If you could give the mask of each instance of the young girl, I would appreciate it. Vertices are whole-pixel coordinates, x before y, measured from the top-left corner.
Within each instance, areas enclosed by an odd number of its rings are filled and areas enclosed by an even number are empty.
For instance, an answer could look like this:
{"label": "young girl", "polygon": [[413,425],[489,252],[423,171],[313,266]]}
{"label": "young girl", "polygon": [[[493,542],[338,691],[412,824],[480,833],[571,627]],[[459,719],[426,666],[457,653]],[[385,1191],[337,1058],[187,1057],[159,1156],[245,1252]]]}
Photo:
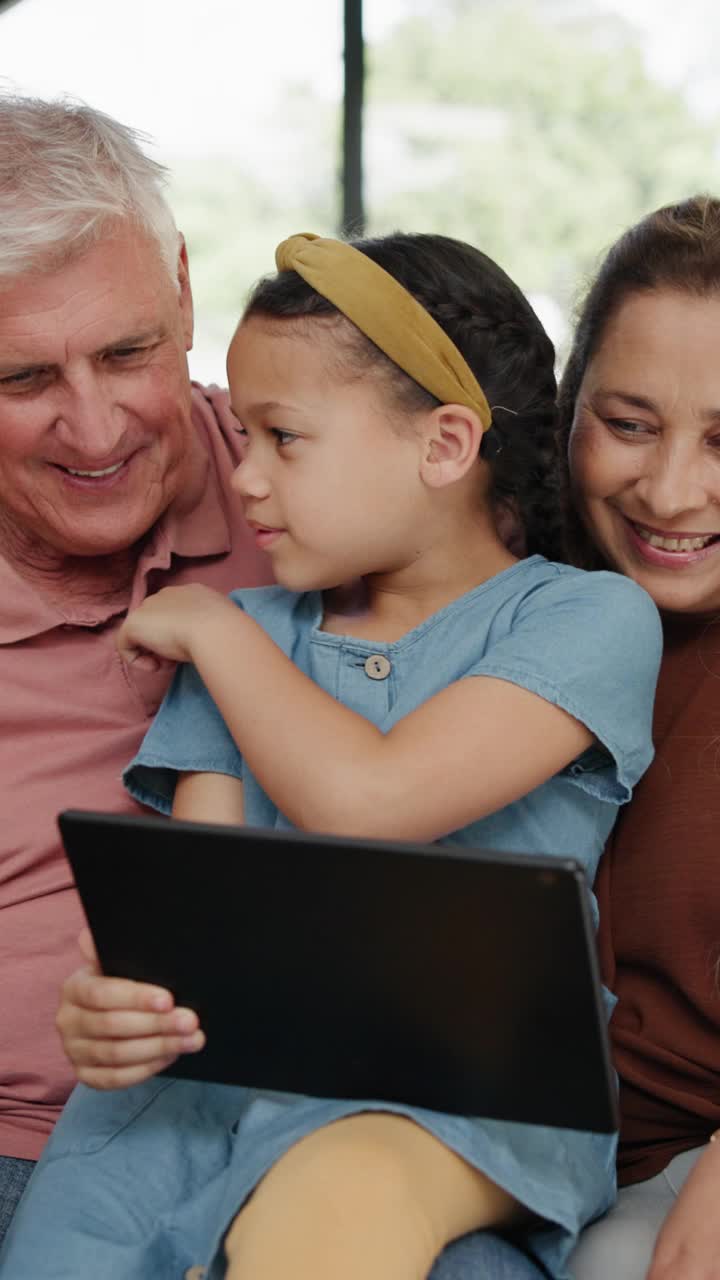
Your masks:
{"label": "young girl", "polygon": [[[653,604],[636,585],[611,573],[587,574],[536,555],[517,561],[495,532],[498,504],[514,503],[525,521],[530,552],[542,546],[542,523],[552,524],[555,495],[543,487],[553,449],[553,350],[527,302],[502,270],[475,249],[443,237],[395,235],[353,245],[296,235],[278,249],[279,274],[257,286],[230,348],[228,366],[233,408],[246,446],[234,483],[259,546],[271,555],[278,587],[238,591],[228,600],[199,585],[162,590],[126,620],[119,643],[126,661],[170,660],[185,663],[126,778],[136,797],[178,817],[579,857],[591,880],[615,814],[651,758],[650,719],[661,632]],[[515,1240],[559,1279],[580,1226],[607,1207],[613,1196],[614,1140],[609,1136],[445,1115],[395,1103],[319,1099],[147,1077],[203,1040],[192,1011],[174,1009],[169,993],[85,971],[67,982],[59,1023],[82,1081],[115,1095],[76,1090],[11,1234],[3,1280],[67,1276],[109,1280],[189,1274],[270,1280],[418,1280],[451,1241],[475,1231],[471,1276],[538,1275],[533,1262],[486,1231],[513,1231]],[[454,1274],[450,1248],[432,1275]]]}

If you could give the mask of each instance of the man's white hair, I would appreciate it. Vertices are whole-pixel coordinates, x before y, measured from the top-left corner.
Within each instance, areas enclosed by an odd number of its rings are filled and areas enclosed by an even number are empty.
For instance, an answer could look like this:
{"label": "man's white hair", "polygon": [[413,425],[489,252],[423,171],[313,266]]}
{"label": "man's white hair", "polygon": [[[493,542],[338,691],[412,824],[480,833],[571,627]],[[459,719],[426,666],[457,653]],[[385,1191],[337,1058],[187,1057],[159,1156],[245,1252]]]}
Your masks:
{"label": "man's white hair", "polygon": [[154,241],[173,281],[177,283],[179,234],[164,194],[168,171],[144,153],[139,142],[148,142],[147,137],[83,103],[64,98],[53,101],[0,93],[0,286],[26,274],[55,270],[91,247],[118,222],[129,222]]}

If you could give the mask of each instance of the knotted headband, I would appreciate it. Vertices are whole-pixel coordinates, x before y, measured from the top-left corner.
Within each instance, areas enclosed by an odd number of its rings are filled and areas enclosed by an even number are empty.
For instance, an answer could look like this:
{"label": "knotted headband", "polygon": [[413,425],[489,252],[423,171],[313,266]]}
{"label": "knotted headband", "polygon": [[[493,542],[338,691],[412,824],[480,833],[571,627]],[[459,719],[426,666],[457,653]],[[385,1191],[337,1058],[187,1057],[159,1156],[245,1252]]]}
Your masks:
{"label": "knotted headband", "polygon": [[447,334],[414,297],[391,275],[365,254],[345,242],[304,233],[291,236],[278,246],[275,257],[278,271],[294,270],[322,296],[331,302],[401,369],[443,404],[462,404],[476,412],[485,431],[491,426],[492,416],[486,397],[465,359]]}

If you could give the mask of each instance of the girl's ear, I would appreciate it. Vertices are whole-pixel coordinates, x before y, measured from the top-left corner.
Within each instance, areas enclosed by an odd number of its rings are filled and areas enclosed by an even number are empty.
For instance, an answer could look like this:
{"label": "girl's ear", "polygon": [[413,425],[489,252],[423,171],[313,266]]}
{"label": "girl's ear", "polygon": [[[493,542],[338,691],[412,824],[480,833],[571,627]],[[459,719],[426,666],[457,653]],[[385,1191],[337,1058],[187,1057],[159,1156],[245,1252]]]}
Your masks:
{"label": "girl's ear", "polygon": [[421,477],[430,487],[438,488],[457,482],[477,463],[483,431],[479,416],[471,409],[459,404],[440,405],[428,415],[423,436],[424,452],[421,461]]}

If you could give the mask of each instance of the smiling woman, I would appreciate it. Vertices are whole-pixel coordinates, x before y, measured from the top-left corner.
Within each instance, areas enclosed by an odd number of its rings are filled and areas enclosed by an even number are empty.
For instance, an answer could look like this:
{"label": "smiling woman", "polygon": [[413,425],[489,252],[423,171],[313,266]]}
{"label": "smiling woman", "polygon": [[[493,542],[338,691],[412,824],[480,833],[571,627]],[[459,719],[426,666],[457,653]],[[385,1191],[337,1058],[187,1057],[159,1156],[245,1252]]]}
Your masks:
{"label": "smiling woman", "polygon": [[606,981],[619,998],[610,1028],[620,1080],[621,1126],[618,1168],[621,1189],[616,1209],[586,1232],[572,1263],[576,1280],[706,1280],[716,1275],[720,1246],[720,1142],[708,1141],[720,1123],[720,1005],[718,999],[720,903],[717,857],[720,804],[718,729],[720,563],[720,201],[700,196],[648,216],[611,249],[584,307],[560,394],[561,424],[567,438],[578,519],[576,542],[585,562],[616,568],[643,586],[662,609],[664,652],[654,718],[656,757],[615,828],[596,883],[601,910],[600,942]]}
{"label": "smiling woman", "polygon": [[581,509],[606,560],[641,583],[664,609],[700,612],[720,605],[720,438],[720,367],[716,361],[720,340],[720,296],[706,296],[666,288],[631,295],[608,324],[605,335],[582,380],[570,441],[572,466]]}

